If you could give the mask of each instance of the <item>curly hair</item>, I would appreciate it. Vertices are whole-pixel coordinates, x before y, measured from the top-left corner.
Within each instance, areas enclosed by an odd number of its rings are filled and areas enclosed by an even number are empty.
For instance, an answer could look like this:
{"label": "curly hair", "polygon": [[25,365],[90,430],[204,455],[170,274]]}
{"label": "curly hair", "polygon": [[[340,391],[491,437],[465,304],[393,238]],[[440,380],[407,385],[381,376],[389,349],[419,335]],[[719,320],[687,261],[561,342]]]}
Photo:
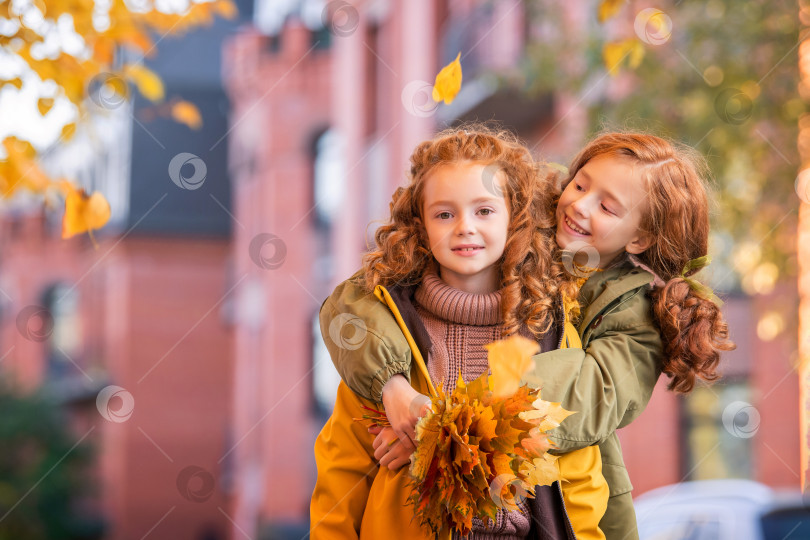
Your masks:
{"label": "curly hair", "polygon": [[502,295],[501,305],[505,336],[516,334],[524,323],[533,335],[538,336],[546,332],[554,321],[561,293],[576,299],[576,280],[564,270],[555,240],[554,200],[556,172],[535,160],[527,149],[512,133],[480,124],[472,124],[446,130],[417,146],[410,159],[409,184],[395,191],[390,204],[390,220],[375,232],[376,248],[365,255],[363,261],[366,289],[371,291],[378,285],[414,285],[419,283],[427,273],[436,271],[437,264],[430,250],[426,231],[422,223],[422,207],[424,184],[430,173],[441,166],[459,162],[475,162],[485,165],[487,170],[501,171],[505,179],[503,190],[510,218],[504,252],[499,261],[499,282]]}
{"label": "curly hair", "polygon": [[649,203],[647,211],[641,220],[640,229],[651,237],[652,246],[637,256],[665,282],[651,291],[653,315],[661,334],[664,350],[664,371],[671,379],[668,389],[683,393],[691,391],[698,378],[708,381],[716,381],[720,351],[734,350],[735,346],[728,338],[728,327],[718,306],[694,291],[684,279],[699,270],[690,271],[686,276],[680,275],[689,261],[706,255],[709,235],[709,202],[704,178],[708,177],[708,168],[702,156],[693,148],[647,134],[613,132],[600,135],[591,141],[573,160],[567,183],[593,158],[604,155],[619,156],[640,165]]}

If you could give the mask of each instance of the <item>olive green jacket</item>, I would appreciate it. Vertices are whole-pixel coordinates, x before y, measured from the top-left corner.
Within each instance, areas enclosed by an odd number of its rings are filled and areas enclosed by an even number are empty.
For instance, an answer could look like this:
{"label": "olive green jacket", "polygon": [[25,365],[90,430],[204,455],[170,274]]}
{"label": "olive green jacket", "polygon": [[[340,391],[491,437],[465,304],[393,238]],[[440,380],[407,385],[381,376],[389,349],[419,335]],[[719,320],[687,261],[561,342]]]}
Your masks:
{"label": "olive green jacket", "polygon": [[[603,464],[603,473],[610,487],[610,497],[629,493],[632,488],[615,431],[633,421],[646,407],[661,371],[662,346],[659,332],[652,319],[651,306],[647,293],[656,276],[626,260],[617,265],[592,275],[581,288],[579,299],[583,315],[578,326],[584,349],[561,349],[535,355],[535,373],[542,382],[542,398],[561,402],[564,408],[578,412],[549,434],[558,446],[557,453],[563,453],[599,443]],[[380,402],[382,385],[395,374],[410,375],[411,352],[394,319],[372,294],[365,292],[356,276],[324,302],[331,308],[321,310],[321,327],[330,329],[332,340],[346,339],[347,347],[332,347],[332,358],[339,373],[350,388],[363,397]],[[363,339],[362,332],[368,332],[379,339]],[[627,520],[635,522],[634,515]]]}

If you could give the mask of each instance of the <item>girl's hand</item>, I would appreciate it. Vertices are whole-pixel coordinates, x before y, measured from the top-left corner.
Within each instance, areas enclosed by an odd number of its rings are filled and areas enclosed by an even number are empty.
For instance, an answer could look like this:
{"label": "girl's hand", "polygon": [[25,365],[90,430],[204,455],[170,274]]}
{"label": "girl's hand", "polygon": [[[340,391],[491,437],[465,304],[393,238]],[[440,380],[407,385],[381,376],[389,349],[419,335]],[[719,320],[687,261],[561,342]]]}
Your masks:
{"label": "girl's hand", "polygon": [[387,467],[393,471],[398,469],[404,465],[409,464],[412,450],[408,450],[397,437],[393,430],[388,427],[384,428],[372,427],[369,432],[377,435],[373,443],[374,453],[375,458],[380,462],[380,466]]}
{"label": "girl's hand", "polygon": [[396,436],[404,448],[410,453],[415,450],[415,426],[420,417],[430,410],[431,402],[429,397],[419,393],[411,386],[403,375],[399,374],[394,376],[382,387],[382,398],[385,409],[386,415]]}

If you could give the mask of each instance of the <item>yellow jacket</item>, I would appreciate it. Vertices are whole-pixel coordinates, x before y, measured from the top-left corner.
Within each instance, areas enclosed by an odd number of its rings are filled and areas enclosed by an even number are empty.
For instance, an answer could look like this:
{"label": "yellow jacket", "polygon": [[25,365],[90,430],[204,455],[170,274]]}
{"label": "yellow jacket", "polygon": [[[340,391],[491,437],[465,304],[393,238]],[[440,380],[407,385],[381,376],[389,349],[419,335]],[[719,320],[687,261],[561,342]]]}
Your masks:
{"label": "yellow jacket", "polygon": [[[333,413],[315,442],[315,455],[318,474],[310,510],[310,538],[314,540],[327,539],[432,538],[429,531],[421,528],[414,518],[413,507],[405,504],[410,492],[410,481],[407,466],[395,471],[380,466],[373,456],[372,437],[363,423],[354,421],[365,413],[363,406],[376,407],[375,403],[359,397],[341,381]],[[606,507],[608,498],[608,487],[601,472],[601,458],[596,445],[562,455],[557,461],[561,475],[561,487],[566,510],[577,539],[588,540],[601,540],[605,537],[597,527]],[[421,394],[436,395],[423,359],[392,298],[383,287],[377,287],[375,294],[393,313],[412,350],[411,384]],[[566,320],[563,347],[579,346],[579,337],[574,327]]]}

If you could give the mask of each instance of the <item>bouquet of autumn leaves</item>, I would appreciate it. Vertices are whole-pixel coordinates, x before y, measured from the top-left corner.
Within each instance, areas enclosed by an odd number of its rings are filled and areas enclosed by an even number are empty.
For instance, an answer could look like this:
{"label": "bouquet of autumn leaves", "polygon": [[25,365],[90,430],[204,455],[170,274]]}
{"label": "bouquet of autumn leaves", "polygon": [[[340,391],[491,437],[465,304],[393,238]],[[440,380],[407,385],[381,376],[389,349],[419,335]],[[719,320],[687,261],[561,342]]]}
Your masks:
{"label": "bouquet of autumn leaves", "polygon": [[413,481],[413,489],[408,501],[415,506],[415,518],[435,534],[444,535],[454,530],[465,536],[471,531],[473,517],[494,520],[499,509],[516,510],[521,498],[533,497],[535,485],[552,485],[559,475],[555,457],[546,452],[553,446],[546,434],[572,413],[563,409],[560,404],[541,400],[539,390],[520,384],[521,378],[534,367],[531,356],[538,351],[538,344],[526,338],[513,337],[487,345],[491,375],[485,373],[468,385],[460,378],[453,393],[446,394],[439,388],[438,395],[432,398],[432,408],[416,425],[417,448],[411,459],[410,473]]}

